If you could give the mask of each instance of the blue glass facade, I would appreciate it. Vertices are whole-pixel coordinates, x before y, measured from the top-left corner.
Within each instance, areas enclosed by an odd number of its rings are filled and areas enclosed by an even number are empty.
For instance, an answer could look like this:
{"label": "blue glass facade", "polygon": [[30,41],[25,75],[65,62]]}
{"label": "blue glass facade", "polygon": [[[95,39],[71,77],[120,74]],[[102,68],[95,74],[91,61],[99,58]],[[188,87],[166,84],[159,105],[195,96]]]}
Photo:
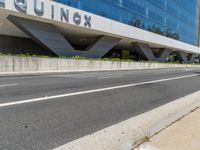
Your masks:
{"label": "blue glass facade", "polygon": [[56,1],[80,9],[99,15],[115,20],[120,22],[138,27],[147,30],[166,36],[185,42],[191,44],[195,45],[197,40],[196,33],[195,21],[196,17],[196,0],[54,0]]}

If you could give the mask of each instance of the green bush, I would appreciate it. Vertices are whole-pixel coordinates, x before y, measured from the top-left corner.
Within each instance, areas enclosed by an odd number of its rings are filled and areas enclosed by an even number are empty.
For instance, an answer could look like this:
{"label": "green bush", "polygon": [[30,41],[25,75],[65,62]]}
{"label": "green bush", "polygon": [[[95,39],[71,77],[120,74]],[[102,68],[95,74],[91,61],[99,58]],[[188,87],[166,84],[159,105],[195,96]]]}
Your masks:
{"label": "green bush", "polygon": [[43,55],[29,54],[30,53],[20,54],[15,55],[9,54],[4,54],[0,53],[0,56],[13,56],[26,57],[35,57],[46,58],[50,58],[50,56]]}
{"label": "green bush", "polygon": [[76,59],[81,60],[87,59],[87,58],[79,56],[74,56],[70,58],[73,59],[75,59],[78,60]]}
{"label": "green bush", "polygon": [[26,57],[36,57],[45,58],[49,58],[49,56],[43,55],[31,54],[28,53],[24,54],[20,54],[15,56]]}

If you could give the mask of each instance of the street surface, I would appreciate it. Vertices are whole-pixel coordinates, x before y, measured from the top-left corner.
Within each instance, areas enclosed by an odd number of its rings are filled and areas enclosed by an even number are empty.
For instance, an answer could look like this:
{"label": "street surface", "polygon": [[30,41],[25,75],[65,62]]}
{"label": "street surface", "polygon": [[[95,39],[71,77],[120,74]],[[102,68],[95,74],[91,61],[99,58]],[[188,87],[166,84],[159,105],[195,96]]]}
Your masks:
{"label": "street surface", "polygon": [[40,75],[4,77],[0,77],[0,149],[5,150],[45,150],[55,148],[64,144],[120,122],[165,104],[176,99],[200,90],[200,69],[190,68],[183,68],[181,69],[165,69],[149,70],[127,71],[105,71],[99,72],[63,73]]}

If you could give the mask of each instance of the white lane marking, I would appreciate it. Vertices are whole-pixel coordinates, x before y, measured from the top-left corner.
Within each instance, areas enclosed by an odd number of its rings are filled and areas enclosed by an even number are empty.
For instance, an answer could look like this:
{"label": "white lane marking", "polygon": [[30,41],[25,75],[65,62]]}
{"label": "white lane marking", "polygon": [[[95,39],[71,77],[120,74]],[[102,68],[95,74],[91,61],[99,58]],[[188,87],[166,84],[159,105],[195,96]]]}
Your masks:
{"label": "white lane marking", "polygon": [[19,85],[16,83],[14,84],[10,84],[0,85],[0,87],[6,87],[15,86]]}
{"label": "white lane marking", "polygon": [[70,78],[74,76],[70,75],[66,75],[68,74],[64,75],[49,75],[46,77],[59,77]]}
{"label": "white lane marking", "polygon": [[36,76],[32,75],[34,76],[23,76],[11,77],[7,76],[9,77],[2,77],[2,79],[0,75],[0,80],[4,80],[7,79],[5,80],[19,79],[28,79],[41,78],[48,77],[48,75],[40,75]]}
{"label": "white lane marking", "polygon": [[46,97],[30,99],[26,100],[24,100],[13,102],[4,103],[0,104],[0,107],[2,107],[16,105],[22,104],[35,102],[48,100],[53,99],[67,97],[81,95],[86,94],[99,92],[112,90],[117,89],[125,88],[130,87],[141,85],[145,85],[146,84],[162,82],[167,81],[180,79],[193,77],[198,76],[198,74],[194,74],[192,75],[182,76],[170,78],[156,80],[144,82],[129,84],[117,86],[110,87],[97,89],[85,91],[70,93],[58,95]]}
{"label": "white lane marking", "polygon": [[101,79],[105,78],[109,78],[122,77],[122,75],[118,74],[120,75],[112,74],[105,74],[104,76],[100,74],[77,74],[75,75],[51,75],[51,77],[57,77],[72,78],[78,79],[87,78],[96,78],[100,79],[103,78]]}
{"label": "white lane marking", "polygon": [[119,76],[110,76],[98,77],[98,79],[104,79],[115,78],[119,78],[124,76],[121,75]]}
{"label": "white lane marking", "polygon": [[154,74],[164,74],[168,72],[165,71],[162,71],[153,73]]}

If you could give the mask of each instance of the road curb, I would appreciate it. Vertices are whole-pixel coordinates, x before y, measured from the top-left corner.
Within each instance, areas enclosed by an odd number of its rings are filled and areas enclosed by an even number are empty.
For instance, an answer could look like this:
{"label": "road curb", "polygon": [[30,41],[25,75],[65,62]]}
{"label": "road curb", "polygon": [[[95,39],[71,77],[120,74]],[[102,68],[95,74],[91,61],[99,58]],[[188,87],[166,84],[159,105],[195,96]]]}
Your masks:
{"label": "road curb", "polygon": [[100,69],[102,70],[98,69],[84,70],[63,70],[47,71],[35,71],[19,72],[0,72],[0,77],[7,77],[24,76],[33,76],[48,75],[46,74],[50,75],[66,73],[71,73],[88,72],[98,72],[115,71],[133,71],[150,70],[156,70],[160,69],[158,70],[174,69],[194,69],[197,67],[183,67],[175,68],[177,67],[172,67],[170,68],[148,68],[150,69],[145,68],[137,69],[138,68],[132,69]]}
{"label": "road curb", "polygon": [[194,93],[181,98],[159,107],[145,113],[129,119],[117,124],[112,126],[96,132],[92,134],[76,140],[54,149],[55,150],[95,150],[131,150],[138,146],[139,144],[143,143],[146,137],[150,137],[154,135],[181,118],[200,106],[200,91]]}

